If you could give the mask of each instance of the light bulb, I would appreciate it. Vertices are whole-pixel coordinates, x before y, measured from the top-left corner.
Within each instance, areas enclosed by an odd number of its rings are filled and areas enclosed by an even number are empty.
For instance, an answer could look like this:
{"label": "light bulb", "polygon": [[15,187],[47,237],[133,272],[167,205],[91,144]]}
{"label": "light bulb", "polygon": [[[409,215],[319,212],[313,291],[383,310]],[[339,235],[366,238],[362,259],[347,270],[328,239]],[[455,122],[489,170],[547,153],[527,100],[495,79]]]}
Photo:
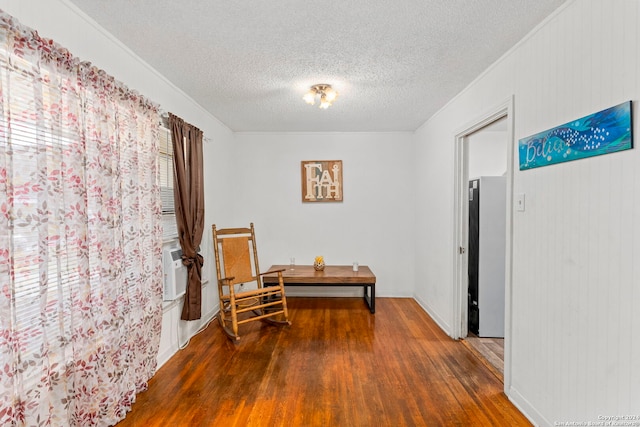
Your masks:
{"label": "light bulb", "polygon": [[311,105],[314,105],[315,103],[315,92],[311,91],[309,91],[304,95],[303,100],[307,103]]}
{"label": "light bulb", "polygon": [[325,92],[326,100],[330,102],[331,103],[337,98],[338,94],[336,91],[331,88],[328,88]]}
{"label": "light bulb", "polygon": [[330,102],[323,96],[321,99],[319,108],[323,109],[327,109],[330,105],[331,107],[331,102]]}

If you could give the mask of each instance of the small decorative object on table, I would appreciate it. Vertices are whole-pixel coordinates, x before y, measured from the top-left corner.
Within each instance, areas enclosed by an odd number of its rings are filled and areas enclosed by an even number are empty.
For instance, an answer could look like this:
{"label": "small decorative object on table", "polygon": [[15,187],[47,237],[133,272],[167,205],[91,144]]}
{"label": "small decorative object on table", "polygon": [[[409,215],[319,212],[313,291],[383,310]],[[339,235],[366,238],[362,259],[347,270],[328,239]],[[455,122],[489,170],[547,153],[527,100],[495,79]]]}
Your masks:
{"label": "small decorative object on table", "polygon": [[324,270],[325,264],[323,256],[316,256],[314,262],[314,266],[315,270],[320,271]]}

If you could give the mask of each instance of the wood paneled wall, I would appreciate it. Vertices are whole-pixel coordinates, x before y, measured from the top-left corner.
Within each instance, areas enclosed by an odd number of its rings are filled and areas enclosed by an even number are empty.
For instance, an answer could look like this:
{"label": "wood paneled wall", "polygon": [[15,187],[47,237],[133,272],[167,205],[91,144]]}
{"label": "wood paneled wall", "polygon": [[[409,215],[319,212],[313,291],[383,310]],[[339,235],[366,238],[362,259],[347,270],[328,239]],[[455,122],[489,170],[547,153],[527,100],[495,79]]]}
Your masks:
{"label": "wood paneled wall", "polygon": [[[596,422],[598,417],[640,413],[640,311],[637,307],[640,298],[640,151],[634,150],[519,172],[515,148],[513,192],[526,194],[526,212],[513,212],[512,338],[507,341],[511,356],[509,396],[541,426],[565,421]],[[452,323],[453,249],[450,236],[442,235],[440,229],[453,230],[452,204],[431,203],[435,200],[448,202],[453,192],[453,144],[455,132],[510,96],[514,95],[515,140],[632,99],[636,145],[640,133],[638,115],[640,95],[640,4],[637,0],[575,0],[567,3],[430,120],[417,133],[417,159],[441,178],[438,186],[423,180],[416,185],[424,199],[418,202],[417,215],[434,218],[429,222],[418,222],[418,241],[430,242],[434,247],[418,249],[417,277],[427,277],[416,287],[416,296],[436,317]]]}

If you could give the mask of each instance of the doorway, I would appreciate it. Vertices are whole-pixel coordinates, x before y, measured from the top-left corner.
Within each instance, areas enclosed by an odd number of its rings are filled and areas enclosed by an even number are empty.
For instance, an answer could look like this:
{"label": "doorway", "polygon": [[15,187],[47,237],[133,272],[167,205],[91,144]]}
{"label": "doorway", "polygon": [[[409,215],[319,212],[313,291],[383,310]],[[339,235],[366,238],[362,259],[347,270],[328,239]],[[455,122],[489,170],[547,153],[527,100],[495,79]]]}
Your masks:
{"label": "doorway", "polygon": [[[455,210],[456,220],[454,234],[454,240],[457,246],[454,261],[455,272],[453,322],[455,339],[466,339],[469,334],[469,182],[476,175],[504,175],[506,190],[504,206],[505,221],[504,228],[505,233],[504,244],[504,309],[504,337],[501,348],[502,354],[495,348],[495,342],[483,343],[493,354],[488,357],[502,356],[504,388],[506,394],[510,388],[511,298],[511,276],[512,256],[511,247],[512,213],[510,208],[512,204],[513,160],[513,97],[509,99],[472,123],[455,136]],[[486,139],[490,131],[502,135],[489,145],[477,142]]]}
{"label": "doorway", "polygon": [[504,314],[505,280],[506,200],[507,130],[507,118],[503,117],[467,136],[466,145],[468,161],[469,190],[468,205],[469,218],[467,251],[468,262],[467,335],[462,337],[470,349],[488,363],[497,376],[502,379],[504,368]]}

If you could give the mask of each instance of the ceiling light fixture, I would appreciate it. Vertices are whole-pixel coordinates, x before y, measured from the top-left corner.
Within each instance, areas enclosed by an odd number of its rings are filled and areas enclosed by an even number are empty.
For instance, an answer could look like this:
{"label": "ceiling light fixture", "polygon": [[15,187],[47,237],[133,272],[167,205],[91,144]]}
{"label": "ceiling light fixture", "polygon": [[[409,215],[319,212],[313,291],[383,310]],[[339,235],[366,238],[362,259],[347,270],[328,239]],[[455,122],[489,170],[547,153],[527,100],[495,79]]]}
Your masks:
{"label": "ceiling light fixture", "polygon": [[303,98],[304,101],[313,106],[317,97],[319,97],[320,101],[319,108],[326,109],[331,106],[333,102],[337,98],[338,94],[329,84],[317,84],[312,86]]}

